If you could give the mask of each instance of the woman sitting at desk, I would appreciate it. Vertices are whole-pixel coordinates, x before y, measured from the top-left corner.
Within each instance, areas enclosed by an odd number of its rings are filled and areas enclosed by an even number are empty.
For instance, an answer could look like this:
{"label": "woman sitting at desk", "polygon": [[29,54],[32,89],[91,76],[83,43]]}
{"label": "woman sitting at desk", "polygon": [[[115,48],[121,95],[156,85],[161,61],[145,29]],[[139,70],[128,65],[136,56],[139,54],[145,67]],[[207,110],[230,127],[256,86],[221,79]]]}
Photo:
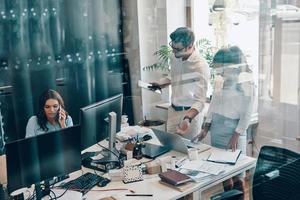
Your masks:
{"label": "woman sitting at desk", "polygon": [[27,124],[26,131],[26,137],[29,137],[39,135],[44,133],[58,130],[64,128],[68,127],[73,126],[73,122],[71,117],[67,113],[64,109],[64,102],[62,98],[59,93],[53,90],[50,89],[46,91],[40,96],[39,103],[39,108],[38,113],[30,118]]}
{"label": "woman sitting at desk", "polygon": [[[201,140],[206,137],[209,130],[211,134],[211,145],[218,148],[229,149],[235,150],[240,149],[244,155],[246,152],[246,131],[250,122],[252,111],[254,96],[254,84],[252,80],[252,74],[246,62],[245,56],[239,48],[233,45],[233,47],[221,49],[216,53],[213,59],[213,64],[217,75],[215,81],[214,91],[205,122],[202,130],[194,140]],[[234,177],[234,181],[231,179],[224,184],[225,190],[230,189],[234,186],[240,189],[244,190],[244,179],[243,181],[244,174]]]}

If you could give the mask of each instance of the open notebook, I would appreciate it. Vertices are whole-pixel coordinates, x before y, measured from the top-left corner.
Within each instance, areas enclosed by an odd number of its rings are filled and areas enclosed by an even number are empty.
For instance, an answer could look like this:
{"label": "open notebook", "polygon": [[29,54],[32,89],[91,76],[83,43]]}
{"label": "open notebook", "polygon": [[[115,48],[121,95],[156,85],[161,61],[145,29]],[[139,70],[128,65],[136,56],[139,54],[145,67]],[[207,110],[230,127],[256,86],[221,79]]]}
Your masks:
{"label": "open notebook", "polygon": [[230,164],[234,165],[237,161],[241,153],[241,150],[237,149],[236,151],[232,152],[232,150],[214,149],[213,149],[210,156],[208,157],[207,161],[210,161],[219,163],[223,163]]}

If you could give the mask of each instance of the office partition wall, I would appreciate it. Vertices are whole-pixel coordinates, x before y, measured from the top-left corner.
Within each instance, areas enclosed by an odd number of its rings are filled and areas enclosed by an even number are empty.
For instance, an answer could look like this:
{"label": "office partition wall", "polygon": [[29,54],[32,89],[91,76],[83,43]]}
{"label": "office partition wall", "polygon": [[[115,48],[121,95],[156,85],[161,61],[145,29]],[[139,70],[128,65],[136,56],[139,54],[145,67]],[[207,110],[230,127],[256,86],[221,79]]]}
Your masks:
{"label": "office partition wall", "polygon": [[[77,124],[79,119],[79,108],[92,103],[106,98],[118,93],[126,92],[125,96],[130,94],[128,75],[124,66],[126,62],[124,55],[121,0],[0,0],[0,90],[10,87],[10,93],[0,92],[0,100],[2,104],[9,105],[12,112],[6,112],[7,108],[1,108],[3,119],[6,123],[4,127],[5,140],[9,141],[24,137],[28,118],[37,112],[38,98],[43,91],[50,88],[58,91],[64,99],[67,110]],[[12,100],[10,105],[8,99]]]}

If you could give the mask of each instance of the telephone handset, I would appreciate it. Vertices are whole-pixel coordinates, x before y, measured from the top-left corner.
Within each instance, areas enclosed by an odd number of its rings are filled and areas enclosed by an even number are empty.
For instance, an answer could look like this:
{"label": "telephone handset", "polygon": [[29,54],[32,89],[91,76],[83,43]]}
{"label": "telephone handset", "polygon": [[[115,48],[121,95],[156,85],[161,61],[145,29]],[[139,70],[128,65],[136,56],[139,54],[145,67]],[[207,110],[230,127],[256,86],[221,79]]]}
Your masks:
{"label": "telephone handset", "polygon": [[59,121],[61,116],[60,117],[60,112],[61,106],[59,106],[56,117],[56,120]]}
{"label": "telephone handset", "polygon": [[[62,117],[60,113],[61,109],[62,109],[64,108],[61,108],[61,106],[60,104],[58,111],[57,110],[56,120],[59,121]],[[66,117],[65,116],[65,121],[67,119],[68,113],[64,110],[63,111]]]}

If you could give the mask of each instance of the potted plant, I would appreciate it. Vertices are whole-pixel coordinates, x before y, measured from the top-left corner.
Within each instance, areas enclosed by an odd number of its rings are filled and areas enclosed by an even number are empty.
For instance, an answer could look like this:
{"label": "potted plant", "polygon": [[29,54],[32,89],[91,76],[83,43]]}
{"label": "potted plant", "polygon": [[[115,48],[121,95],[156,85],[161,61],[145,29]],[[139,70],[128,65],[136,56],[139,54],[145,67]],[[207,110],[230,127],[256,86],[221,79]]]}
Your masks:
{"label": "potted plant", "polygon": [[[166,72],[170,72],[170,67],[171,69],[170,63],[170,59],[172,55],[172,48],[166,45],[161,45],[158,50],[154,52],[154,55],[157,56],[158,60],[156,63],[150,65],[143,68],[144,71],[148,71],[159,70],[165,73]],[[195,42],[195,45],[199,52],[207,62],[210,68],[211,66],[212,67],[212,62],[215,51],[216,53],[217,48],[213,46],[211,41],[205,38],[201,38]],[[213,83],[214,79],[214,72],[212,68],[211,68],[211,83]]]}
{"label": "potted plant", "polygon": [[172,50],[169,46],[165,45],[163,45],[156,51],[152,54],[158,57],[158,62],[155,63],[151,65],[147,66],[146,66],[142,69],[146,71],[160,70],[164,72],[169,72],[170,70],[170,59],[172,54]]}

